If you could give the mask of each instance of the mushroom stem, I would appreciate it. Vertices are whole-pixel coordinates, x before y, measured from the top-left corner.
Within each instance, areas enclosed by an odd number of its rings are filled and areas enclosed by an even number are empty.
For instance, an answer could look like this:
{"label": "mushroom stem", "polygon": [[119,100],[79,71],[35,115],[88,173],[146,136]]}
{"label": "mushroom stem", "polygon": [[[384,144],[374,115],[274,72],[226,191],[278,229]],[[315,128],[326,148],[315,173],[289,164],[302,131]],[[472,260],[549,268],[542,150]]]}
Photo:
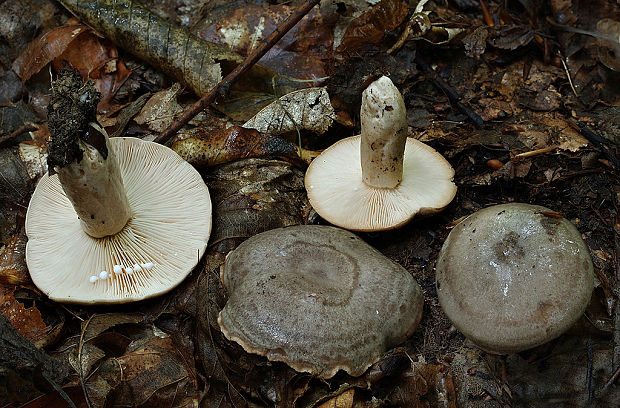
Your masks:
{"label": "mushroom stem", "polygon": [[395,188],[402,181],[404,149],[407,137],[407,126],[406,109],[402,95],[387,76],[383,76],[369,85],[363,92],[360,117],[361,121],[361,156],[362,178],[367,185],[379,188]]}
{"label": "mushroom stem", "polygon": [[83,230],[89,235],[95,238],[100,238],[118,233],[127,223],[131,217],[131,211],[121,176],[120,168],[113,149],[110,148],[108,136],[104,129],[91,122],[89,132],[99,132],[88,140],[104,138],[105,148],[99,150],[84,140],[79,139],[79,148],[83,153],[81,159],[77,159],[63,166],[56,166],[55,170],[65,193],[71,202],[80,220]]}

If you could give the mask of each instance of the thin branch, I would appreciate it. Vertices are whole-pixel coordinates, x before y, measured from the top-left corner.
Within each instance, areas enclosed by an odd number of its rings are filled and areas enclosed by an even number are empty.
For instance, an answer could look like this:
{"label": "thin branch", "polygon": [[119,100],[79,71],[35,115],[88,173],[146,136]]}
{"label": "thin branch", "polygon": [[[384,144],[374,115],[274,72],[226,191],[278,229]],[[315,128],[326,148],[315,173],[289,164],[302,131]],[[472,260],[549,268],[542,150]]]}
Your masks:
{"label": "thin branch", "polygon": [[26,124],[17,128],[17,129],[10,133],[5,135],[0,136],[0,146],[10,141],[11,141],[24,133],[36,130],[38,128],[33,124]]}
{"label": "thin branch", "polygon": [[260,47],[247,56],[245,60],[232,71],[221,81],[197,102],[179,118],[173,122],[171,126],[158,136],[154,141],[158,143],[164,144],[180,129],[199,113],[214,102],[219,98],[227,94],[232,85],[258,61],[269,50],[298,22],[321,0],[310,0],[301,5],[261,43]]}
{"label": "thin branch", "polygon": [[460,97],[457,92],[438,76],[436,72],[425,62],[418,56],[415,56],[415,64],[424,72],[432,75],[431,81],[449,98],[450,102],[456,106],[458,110],[467,116],[473,123],[476,128],[481,128],[484,124],[484,120],[470,108],[461,102]]}

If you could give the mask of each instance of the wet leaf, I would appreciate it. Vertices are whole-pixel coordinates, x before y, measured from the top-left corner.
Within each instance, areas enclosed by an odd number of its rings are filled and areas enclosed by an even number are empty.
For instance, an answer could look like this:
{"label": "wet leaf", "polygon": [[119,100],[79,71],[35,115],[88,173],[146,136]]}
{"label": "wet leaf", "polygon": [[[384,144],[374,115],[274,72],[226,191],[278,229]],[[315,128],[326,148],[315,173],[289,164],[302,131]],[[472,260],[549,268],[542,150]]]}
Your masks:
{"label": "wet leaf", "polygon": [[105,331],[117,325],[123,324],[136,323],[140,322],[143,317],[138,314],[109,313],[107,314],[98,314],[94,315],[88,320],[82,323],[82,337],[81,342],[84,343],[89,342]]}
{"label": "wet leaf", "polygon": [[14,297],[15,289],[7,286],[0,287],[0,314],[4,315],[15,329],[30,342],[36,345],[44,343],[47,333],[52,329],[47,326],[43,320],[40,312],[35,304],[30,307],[26,307]]}
{"label": "wet leaf", "polygon": [[12,102],[16,101],[22,97],[24,91],[24,87],[14,71],[9,70],[0,73],[0,105],[6,105]]}
{"label": "wet leaf", "polygon": [[42,392],[49,392],[54,386],[64,385],[68,377],[70,369],[63,361],[52,358],[43,351],[38,349],[15,330],[6,317],[0,315],[0,366],[0,404],[4,405],[11,402],[25,402],[37,396]]}
{"label": "wet leaf", "polygon": [[27,238],[23,229],[18,233],[13,235],[0,250],[0,287],[5,284],[14,285],[23,284],[30,281],[25,259],[25,251]]}
{"label": "wet leaf", "polygon": [[275,228],[303,223],[304,215],[309,209],[303,181],[304,172],[286,161],[262,159],[248,159],[225,164],[212,170],[205,178],[213,198],[214,218],[215,222],[210,240],[210,246],[216,245],[221,241],[227,239],[243,240],[260,232]]}
{"label": "wet leaf", "polygon": [[353,407],[355,391],[355,389],[349,389],[341,394],[319,405],[318,408],[349,408]]}
{"label": "wet leaf", "polygon": [[448,366],[441,364],[427,364],[424,362],[413,362],[410,370],[407,371],[401,375],[401,381],[397,383],[396,387],[389,397],[389,401],[398,406],[423,407],[433,408],[439,406],[449,408],[456,408],[456,394],[452,378],[452,372]]}
{"label": "wet leaf", "polygon": [[599,38],[599,58],[602,63],[609,68],[616,71],[620,71],[620,21],[616,21],[609,18],[605,18],[598,21],[596,27],[597,32],[606,38]]}
{"label": "wet leaf", "polygon": [[502,26],[489,27],[488,37],[487,41],[494,47],[507,50],[513,50],[519,47],[526,45],[531,42],[534,37],[534,32],[529,26],[507,25]]}
{"label": "wet leaf", "polygon": [[109,386],[113,392],[108,393],[106,403],[113,406],[158,407],[194,407],[195,383],[193,365],[189,365],[180,355],[170,337],[162,337],[155,335],[151,336],[132,343],[124,355],[106,360],[92,378],[91,389],[96,389],[98,384]]}
{"label": "wet leaf", "polygon": [[[327,75],[333,48],[333,26],[337,15],[326,15],[323,8],[314,8],[282,38],[261,60],[261,64],[274,70],[280,74],[299,79],[310,79],[321,78]],[[287,4],[274,4],[267,8],[261,5],[247,5],[236,8],[215,23],[200,31],[198,35],[206,40],[226,45],[241,55],[247,55],[252,51],[287,17],[293,12],[294,6]]]}
{"label": "wet leaf", "polygon": [[38,72],[53,60],[61,55],[74,40],[82,33],[92,31],[90,28],[84,25],[67,25],[52,30],[40,36],[33,41],[29,43],[13,63],[12,68],[23,81],[27,81],[30,77]]}
{"label": "wet leaf", "polygon": [[[82,21],[116,44],[122,47],[127,51],[151,64],[182,83],[198,95],[204,95],[222,79],[222,73],[226,74],[242,61],[242,57],[222,46],[202,40],[183,28],[169,23],[136,2],[127,0],[94,0],[91,7],[82,7],[78,0],[60,0],[62,4]],[[245,76],[238,89],[258,89],[267,93],[271,88],[272,71],[256,65]]]}
{"label": "wet leaf", "polygon": [[370,44],[377,44],[382,41],[387,31],[395,30],[401,24],[402,24],[407,16],[408,10],[407,4],[399,0],[382,0],[359,17],[353,20],[347,28],[339,46],[337,47],[336,52],[340,54],[351,53],[353,54],[358,53],[360,48],[368,46]]}
{"label": "wet leaf", "polygon": [[292,92],[280,98],[264,108],[242,126],[255,129],[261,132],[277,135],[303,129],[312,131],[319,134],[325,133],[332,124],[335,114],[325,87],[309,88]]}
{"label": "wet leaf", "polygon": [[[27,201],[34,186],[34,184],[30,178],[25,164],[21,161],[17,148],[5,148],[0,150],[0,210],[5,211],[14,210],[21,205],[27,206]],[[2,226],[3,235],[12,229],[7,226]]]}
{"label": "wet leaf", "polygon": [[118,53],[114,46],[105,42],[95,34],[92,29],[84,25],[68,25],[56,28],[42,35],[30,43],[13,64],[13,69],[24,82],[52,61],[57,72],[67,63],[80,72],[82,78],[95,80],[95,87],[102,93],[102,98],[99,104],[99,111],[108,110],[112,97],[131,73],[122,62],[117,61]]}
{"label": "wet leaf", "polygon": [[[495,407],[499,404],[509,404],[513,406],[549,406],[558,402],[557,397],[561,396],[561,405],[569,407],[587,406],[591,389],[593,398],[592,406],[613,406],[614,402],[620,400],[620,389],[612,386],[606,393],[600,392],[611,373],[612,350],[607,341],[592,340],[590,347],[592,357],[588,363],[588,339],[564,335],[554,342],[541,346],[526,353],[509,355],[502,363],[502,357],[486,354],[474,348],[464,348],[455,354],[452,364],[458,401],[461,406]],[[590,389],[586,380],[589,375],[591,380]],[[592,371],[588,374],[589,363]]]}
{"label": "wet leaf", "polygon": [[[198,168],[205,168],[241,159],[270,156],[277,156],[293,158],[298,158],[298,147],[287,141],[271,135],[259,132],[253,129],[248,129],[236,126],[215,131],[210,131],[200,128],[193,129],[190,134],[195,135],[188,138],[174,142],[172,148],[184,159]],[[303,150],[302,153],[313,157],[312,152]]]}

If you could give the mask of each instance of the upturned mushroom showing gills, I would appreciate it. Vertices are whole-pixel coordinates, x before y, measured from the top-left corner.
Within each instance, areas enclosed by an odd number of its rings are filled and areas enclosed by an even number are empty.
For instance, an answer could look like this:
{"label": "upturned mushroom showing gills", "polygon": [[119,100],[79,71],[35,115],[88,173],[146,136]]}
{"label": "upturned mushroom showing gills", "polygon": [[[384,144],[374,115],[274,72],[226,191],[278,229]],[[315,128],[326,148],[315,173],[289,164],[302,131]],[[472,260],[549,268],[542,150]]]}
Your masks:
{"label": "upturned mushroom showing gills", "polygon": [[442,308],[455,327],[480,348],[491,353],[502,354],[517,352],[537,346],[558,337],[579,319],[589,302],[594,286],[593,266],[588,249],[580,234],[573,224],[545,207],[519,203],[487,207],[465,218],[451,231],[440,252],[436,267],[436,283],[439,300]]}
{"label": "upturned mushroom showing gills", "polygon": [[383,76],[369,85],[363,92],[360,116],[361,122],[361,135],[349,137],[341,140],[328,148],[313,161],[306,172],[305,185],[311,205],[321,217],[333,224],[350,230],[371,231],[394,229],[406,224],[416,215],[440,211],[450,203],[456,194],[456,185],[452,182],[454,171],[448,162],[436,151],[418,140],[407,137],[407,125],[406,110],[403,97],[388,77]]}
{"label": "upturned mushroom showing gills", "polygon": [[333,227],[323,226],[295,226],[270,230],[251,237],[227,255],[222,271],[222,279],[230,297],[218,317],[218,322],[225,336],[241,345],[246,351],[266,356],[269,360],[285,362],[297,371],[308,372],[324,378],[332,378],[340,368],[354,376],[360,375],[389,348],[400,343],[413,333],[421,318],[423,303],[423,295],[420,287],[406,270],[393,262],[350,232]]}
{"label": "upturned mushroom showing gills", "polygon": [[49,113],[49,123],[52,140],[49,150],[48,167],[58,174],[45,174],[39,182],[29,204],[26,220],[27,245],[26,260],[33,283],[53,300],[76,303],[121,303],[149,298],[170,291],[189,274],[206,248],[211,228],[211,204],[208,190],[198,172],[168,147],[134,138],[109,138],[104,130],[93,123],[98,95],[92,84],[83,84],[78,74],[70,73],[53,82]]}

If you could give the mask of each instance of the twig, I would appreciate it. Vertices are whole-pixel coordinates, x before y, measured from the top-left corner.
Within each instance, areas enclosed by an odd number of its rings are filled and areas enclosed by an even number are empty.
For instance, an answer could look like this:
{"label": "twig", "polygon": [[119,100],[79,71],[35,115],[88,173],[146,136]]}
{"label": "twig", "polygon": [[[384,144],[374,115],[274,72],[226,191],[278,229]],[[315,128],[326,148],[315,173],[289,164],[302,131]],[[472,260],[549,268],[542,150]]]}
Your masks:
{"label": "twig", "polygon": [[479,0],[479,2],[484,19],[485,23],[489,26],[492,27],[495,25],[492,17],[484,1],[483,0]]}
{"label": "twig", "polygon": [[603,392],[604,391],[610,387],[616,381],[620,375],[620,366],[618,366],[615,371],[611,378],[605,384],[603,388]]}
{"label": "twig", "polygon": [[566,73],[571,89],[576,97],[579,98],[579,95],[578,95],[571,78],[570,72],[564,58],[562,54],[558,51],[558,54],[560,58],[560,60]]}
{"label": "twig", "polygon": [[435,85],[448,96],[449,100],[463,113],[470,118],[470,119],[474,124],[476,128],[481,128],[484,124],[484,120],[470,108],[465,105],[460,101],[460,97],[454,89],[452,88],[440,78],[439,78],[434,70],[420,58],[416,54],[415,61],[416,65],[422,69],[425,72],[433,75],[432,80]]}
{"label": "twig", "polygon": [[85,335],[89,325],[93,319],[97,314],[93,314],[83,325],[78,345],[77,364],[78,374],[80,381],[80,383],[88,408],[92,408],[93,406],[88,391],[82,365],[83,353],[83,348],[85,341]]}
{"label": "twig", "polygon": [[2,136],[0,136],[0,146],[1,146],[5,143],[12,140],[21,135],[24,133],[36,130],[37,128],[35,125],[31,124],[26,124],[17,128],[17,129],[10,133]]}
{"label": "twig", "polygon": [[557,149],[559,147],[555,145],[553,145],[548,147],[522,153],[515,155],[511,160],[513,163],[522,159],[531,157],[546,153],[551,152]]}
{"label": "twig", "polygon": [[158,143],[164,144],[179,130],[200,112],[217,100],[217,98],[226,95],[234,83],[245,73],[293,27],[298,22],[321,0],[310,0],[301,5],[281,24],[265,39],[257,49],[247,56],[245,60],[232,71],[221,81],[197,102],[179,118],[173,122],[171,126],[158,136],[154,141]]}
{"label": "twig", "polygon": [[616,170],[620,168],[620,162],[617,157],[610,149],[607,145],[608,141],[590,129],[584,122],[580,121],[571,121],[570,123],[575,127],[577,127],[582,135],[585,137],[599,149],[602,151],[605,156],[612,164]]}

